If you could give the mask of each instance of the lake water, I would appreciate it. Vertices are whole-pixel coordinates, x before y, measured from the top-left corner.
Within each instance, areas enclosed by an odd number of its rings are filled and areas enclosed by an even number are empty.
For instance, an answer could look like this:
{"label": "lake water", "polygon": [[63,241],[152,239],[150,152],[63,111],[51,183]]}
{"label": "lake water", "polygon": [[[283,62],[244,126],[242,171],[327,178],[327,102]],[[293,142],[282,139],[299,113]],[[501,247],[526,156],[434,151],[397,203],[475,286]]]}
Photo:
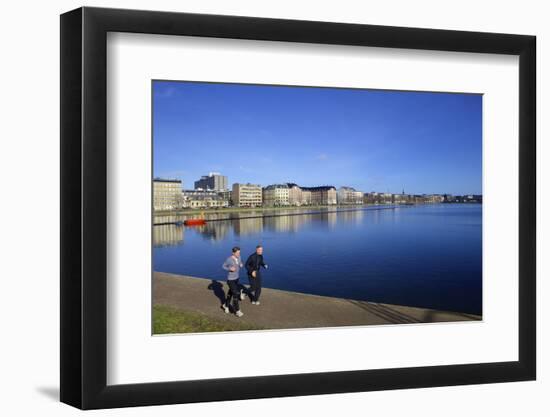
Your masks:
{"label": "lake water", "polygon": [[[482,206],[478,204],[437,204],[431,205],[388,207],[373,207],[315,210],[314,214],[296,210],[265,212],[242,212],[231,214],[207,214],[205,219],[212,219],[205,226],[193,227],[166,225],[153,227],[153,270],[213,279],[224,280],[227,273],[220,267],[234,245],[241,247],[243,263],[258,243],[264,245],[264,259],[270,268],[262,274],[264,287],[321,295],[477,314],[482,312]],[[186,219],[186,216],[156,216],[153,222],[160,223]],[[247,283],[244,272],[241,281]]]}

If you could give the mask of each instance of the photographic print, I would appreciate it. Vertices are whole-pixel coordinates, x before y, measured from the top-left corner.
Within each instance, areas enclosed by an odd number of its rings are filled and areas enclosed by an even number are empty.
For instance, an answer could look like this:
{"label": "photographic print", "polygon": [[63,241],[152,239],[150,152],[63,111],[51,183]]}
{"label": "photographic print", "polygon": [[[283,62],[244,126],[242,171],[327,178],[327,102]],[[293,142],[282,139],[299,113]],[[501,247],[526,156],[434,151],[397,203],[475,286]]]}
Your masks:
{"label": "photographic print", "polygon": [[153,334],[168,334],[381,325],[482,321],[482,94],[425,92],[303,86],[289,86],[154,80],[152,84],[153,176],[152,180]]}
{"label": "photographic print", "polygon": [[[83,7],[62,14],[60,31],[61,115],[60,346],[60,401],[82,409],[142,406],[527,381],[536,380],[536,36],[219,15]],[[239,367],[224,367],[214,360],[233,337],[270,359]]]}

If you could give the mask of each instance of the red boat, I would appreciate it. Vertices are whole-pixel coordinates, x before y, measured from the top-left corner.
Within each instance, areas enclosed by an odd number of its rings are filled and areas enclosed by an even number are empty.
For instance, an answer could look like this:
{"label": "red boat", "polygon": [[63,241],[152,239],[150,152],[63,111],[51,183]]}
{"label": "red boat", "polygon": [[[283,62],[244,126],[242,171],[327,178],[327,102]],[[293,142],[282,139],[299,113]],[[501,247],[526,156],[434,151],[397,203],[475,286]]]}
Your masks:
{"label": "red boat", "polygon": [[206,224],[206,220],[202,219],[189,219],[184,221],[184,225],[189,226],[195,226],[204,225]]}

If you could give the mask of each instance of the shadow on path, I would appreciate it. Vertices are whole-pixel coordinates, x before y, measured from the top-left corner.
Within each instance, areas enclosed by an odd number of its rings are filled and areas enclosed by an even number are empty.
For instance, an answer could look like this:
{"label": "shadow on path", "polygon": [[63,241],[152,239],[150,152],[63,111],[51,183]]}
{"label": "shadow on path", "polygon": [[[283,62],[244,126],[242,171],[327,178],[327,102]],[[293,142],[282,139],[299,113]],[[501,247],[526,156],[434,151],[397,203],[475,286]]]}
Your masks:
{"label": "shadow on path", "polygon": [[223,284],[215,280],[212,280],[210,284],[207,286],[208,290],[212,291],[215,296],[217,297],[221,304],[224,304],[226,299],[226,295],[224,290],[223,288]]}
{"label": "shadow on path", "polygon": [[381,305],[376,303],[366,302],[354,300],[349,300],[349,302],[387,321],[394,324],[401,324],[422,323],[422,321],[412,316],[398,311],[393,309],[388,306]]}

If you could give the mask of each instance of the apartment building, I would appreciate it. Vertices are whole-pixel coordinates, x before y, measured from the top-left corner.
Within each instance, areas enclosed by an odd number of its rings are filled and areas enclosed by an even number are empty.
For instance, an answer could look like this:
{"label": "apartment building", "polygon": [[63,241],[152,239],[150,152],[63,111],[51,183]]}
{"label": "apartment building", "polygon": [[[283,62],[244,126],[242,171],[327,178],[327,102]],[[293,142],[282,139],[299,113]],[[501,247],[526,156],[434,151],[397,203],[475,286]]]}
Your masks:
{"label": "apartment building", "polygon": [[263,195],[263,206],[287,206],[290,204],[289,201],[290,190],[287,184],[274,184],[266,187],[262,189]]}
{"label": "apartment building", "polygon": [[311,203],[311,191],[305,190],[300,187],[294,183],[287,183],[289,190],[289,205],[295,206],[310,205]]}
{"label": "apartment building", "polygon": [[174,179],[175,180],[156,178],[153,181],[153,208],[155,211],[166,210],[174,210],[182,207],[182,181]]}
{"label": "apartment building", "polygon": [[183,198],[183,206],[187,208],[223,208],[229,206],[229,200],[219,193],[214,191],[200,190],[186,190],[182,192]]}
{"label": "apartment building", "polygon": [[357,190],[352,187],[343,186],[338,189],[337,198],[338,204],[363,204],[363,193]]}
{"label": "apartment building", "polygon": [[232,188],[231,196],[233,205],[239,207],[258,207],[262,205],[262,187],[259,185],[247,183],[245,184],[235,183]]}
{"label": "apartment building", "polygon": [[211,172],[207,175],[203,176],[198,180],[194,182],[194,189],[219,191],[224,191],[228,190],[228,181],[227,176],[224,176],[217,172]]}
{"label": "apartment building", "polygon": [[332,205],[337,204],[337,192],[334,186],[319,186],[317,187],[302,187],[302,191],[306,191],[311,193],[311,205]]}

